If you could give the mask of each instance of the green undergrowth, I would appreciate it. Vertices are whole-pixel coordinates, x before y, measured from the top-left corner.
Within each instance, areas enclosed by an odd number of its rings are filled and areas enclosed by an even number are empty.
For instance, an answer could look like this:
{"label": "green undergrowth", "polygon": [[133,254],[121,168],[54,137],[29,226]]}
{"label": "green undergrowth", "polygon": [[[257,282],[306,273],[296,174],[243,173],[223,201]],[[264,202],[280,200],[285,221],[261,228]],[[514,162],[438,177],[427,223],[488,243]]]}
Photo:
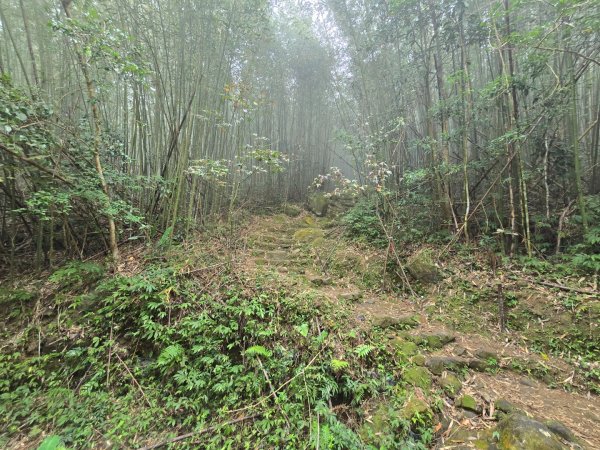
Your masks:
{"label": "green undergrowth", "polygon": [[[575,281],[586,280],[584,273],[564,256],[550,260],[522,257],[511,261],[505,257],[495,275],[485,260],[486,254],[465,246],[459,248],[455,255],[447,258],[445,265],[451,268],[453,280],[447,291],[437,294],[427,308],[430,317],[458,331],[492,337],[497,336],[499,319],[499,294],[498,287],[501,283],[506,315],[507,338],[518,341],[543,358],[560,357],[572,365],[579,387],[597,394],[599,393],[600,372],[597,365],[600,355],[600,330],[597,325],[600,319],[600,302],[594,296],[566,289],[554,289],[551,285],[573,285]],[[546,367],[514,361],[510,366],[512,370],[525,373],[553,385],[567,377],[562,373],[553,374]]]}
{"label": "green undergrowth", "polygon": [[[1,305],[9,318],[2,336],[0,363],[0,443],[4,448],[23,445],[34,448],[42,442],[62,442],[68,448],[137,448],[191,432],[197,433],[177,444],[177,448],[381,448],[422,448],[430,438],[431,415],[397,415],[383,434],[374,435],[368,431],[367,405],[390,404],[398,409],[411,398],[412,389],[401,380],[401,365],[384,345],[385,336],[348,330],[345,317],[333,307],[308,295],[289,292],[269,276],[247,279],[222,261],[189,257],[189,251],[172,247],[166,256],[151,251],[138,262],[144,268],[128,275],[107,275],[101,264],[75,263],[64,266],[46,279],[4,290]],[[195,270],[222,264],[214,270]]]}

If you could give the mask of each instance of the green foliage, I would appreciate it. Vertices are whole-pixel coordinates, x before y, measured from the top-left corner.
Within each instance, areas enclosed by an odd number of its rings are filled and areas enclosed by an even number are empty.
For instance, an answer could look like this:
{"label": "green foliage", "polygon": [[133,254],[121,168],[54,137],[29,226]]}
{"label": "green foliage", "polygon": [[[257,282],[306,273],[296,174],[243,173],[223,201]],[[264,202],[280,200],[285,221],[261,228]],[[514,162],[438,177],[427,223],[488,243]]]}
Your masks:
{"label": "green foliage", "polygon": [[200,159],[192,162],[192,164],[188,167],[187,172],[191,175],[199,177],[208,182],[221,186],[225,185],[230,172],[229,166],[231,161],[223,160]]}
{"label": "green foliage", "polygon": [[61,437],[56,435],[53,435],[46,438],[40,445],[37,450],[67,450],[63,443]]}
{"label": "green foliage", "polygon": [[360,358],[364,358],[368,356],[375,348],[373,345],[365,344],[361,344],[354,349],[354,351]]}
{"label": "green foliage", "polygon": [[[181,273],[175,260],[148,266],[139,275],[99,278],[102,268],[89,263],[72,263],[54,272],[52,282],[59,285],[69,307],[61,315],[61,322],[85,327],[85,332],[77,340],[58,336],[61,353],[49,353],[31,357],[21,353],[3,354],[0,358],[0,419],[8,430],[0,439],[3,443],[20,433],[41,429],[60,435],[64,445],[76,448],[89,447],[99,432],[116,446],[129,448],[142,446],[139,436],[149,440],[177,429],[183,431],[215,427],[215,432],[199,436],[203,448],[243,447],[298,448],[314,441],[314,421],[318,419],[321,430],[320,444],[327,442],[330,449],[359,448],[363,445],[354,428],[360,420],[363,402],[391,392],[393,372],[392,359],[376,341],[360,339],[356,333],[343,338],[335,321],[318,332],[317,319],[324,313],[313,298],[293,296],[257,281],[246,285],[228,273],[222,274],[217,289],[208,293],[204,283]],[[248,415],[256,415],[251,425],[221,425],[239,416],[235,411],[242,407]],[[94,300],[94,310],[79,309],[81,296],[90,289]],[[330,402],[345,405],[353,420],[337,416],[329,407]],[[408,428],[398,428],[395,440],[400,443],[407,438]]]}
{"label": "green foliage", "polygon": [[272,356],[272,352],[260,345],[256,345],[246,349],[245,354],[248,356],[261,356],[265,358],[269,358]]}
{"label": "green foliage", "polygon": [[[98,216],[109,216],[137,231],[144,228],[143,218],[138,210],[122,199],[114,199],[107,208],[106,195],[100,185],[97,173],[92,161],[93,138],[87,127],[67,127],[42,100],[29,98],[22,90],[14,87],[8,77],[2,76],[0,80],[0,140],[3,174],[11,174],[4,182],[6,189],[2,192],[6,199],[6,225],[16,235],[16,242],[26,238],[36,250],[49,248],[60,249],[73,242],[73,253],[79,253],[78,243],[85,242],[88,234],[104,228]],[[122,188],[134,190],[151,186],[153,180],[135,180],[118,176],[108,164],[104,174],[110,186],[119,183]],[[114,161],[121,159],[118,148],[121,141],[108,133],[102,133],[103,155]],[[28,238],[41,221],[44,232],[53,231],[50,235],[39,235],[33,240]],[[68,130],[69,134],[58,135],[54,123]]]}
{"label": "green foliage", "polygon": [[117,28],[115,23],[95,9],[91,8],[81,14],[81,18],[70,18],[63,21],[53,18],[50,24],[53,30],[59,32],[73,41],[80,47],[87,64],[101,64],[104,70],[113,72],[121,77],[142,79],[148,72],[145,62],[139,58],[139,50],[131,47],[131,39],[124,32]]}
{"label": "green foliage", "polygon": [[334,372],[340,372],[347,368],[350,364],[348,362],[336,359],[332,359],[331,362],[331,367]]}
{"label": "green foliage", "polygon": [[36,216],[43,221],[49,221],[53,215],[65,216],[72,210],[71,199],[71,195],[66,192],[62,192],[55,189],[49,190],[41,190],[33,193],[26,201],[27,209],[17,209],[13,212],[23,212],[27,211]]}
{"label": "green foliage", "polygon": [[343,217],[342,222],[346,227],[347,233],[351,238],[371,244],[381,248],[388,244],[387,238],[383,230],[374,205],[365,200],[360,202],[354,207]]}
{"label": "green foliage", "polygon": [[569,253],[573,254],[571,262],[573,266],[585,273],[594,274],[600,273],[600,224],[600,196],[591,196],[586,199],[586,207],[589,217],[588,219],[591,226],[584,231],[581,241],[569,249]]}
{"label": "green foliage", "polygon": [[164,232],[158,242],[157,245],[158,248],[168,248],[172,241],[172,237],[174,229],[174,227],[170,225]]}
{"label": "green foliage", "polygon": [[94,262],[84,262],[74,261],[69,263],[68,263],[56,271],[49,277],[49,281],[58,285],[63,289],[72,288],[83,283],[91,284],[100,279],[104,274],[104,267]]}

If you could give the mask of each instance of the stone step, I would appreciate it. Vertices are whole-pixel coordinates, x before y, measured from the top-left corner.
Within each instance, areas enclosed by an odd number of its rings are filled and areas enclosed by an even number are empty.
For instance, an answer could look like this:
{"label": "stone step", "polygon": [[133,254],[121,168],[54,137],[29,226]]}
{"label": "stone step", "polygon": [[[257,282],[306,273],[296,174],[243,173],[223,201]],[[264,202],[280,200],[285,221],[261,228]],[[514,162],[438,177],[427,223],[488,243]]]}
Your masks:
{"label": "stone step", "polygon": [[250,236],[248,240],[251,242],[264,242],[285,243],[293,243],[293,234],[288,235],[280,233],[276,234],[271,234],[266,232],[264,233],[258,234]]}
{"label": "stone step", "polygon": [[286,249],[290,249],[295,245],[291,242],[283,242],[279,243],[275,242],[266,242],[258,241],[253,243],[251,247],[256,249],[263,250],[271,250]]}
{"label": "stone step", "polygon": [[285,261],[289,260],[290,256],[291,256],[290,253],[284,250],[273,250],[271,251],[267,251],[265,254],[265,258],[269,261],[277,262],[280,261]]}
{"label": "stone step", "polygon": [[304,269],[304,265],[294,260],[270,260],[263,258],[258,258],[255,260],[259,266],[270,267],[282,269],[287,269],[284,271],[289,271],[296,272],[300,269]]}

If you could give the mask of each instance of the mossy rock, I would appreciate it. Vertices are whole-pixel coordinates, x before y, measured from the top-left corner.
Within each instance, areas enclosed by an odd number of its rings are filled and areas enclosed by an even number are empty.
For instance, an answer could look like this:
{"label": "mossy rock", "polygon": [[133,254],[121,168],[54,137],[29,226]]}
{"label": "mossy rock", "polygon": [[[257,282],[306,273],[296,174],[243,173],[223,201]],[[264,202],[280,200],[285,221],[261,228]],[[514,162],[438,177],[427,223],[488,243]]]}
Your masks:
{"label": "mossy rock", "polygon": [[495,351],[487,349],[479,349],[475,351],[475,355],[476,357],[484,360],[488,360],[492,359],[497,360],[499,359],[498,355]]}
{"label": "mossy rock", "polygon": [[458,398],[457,398],[455,402],[455,406],[459,407],[466,410],[478,413],[480,409],[476,401],[472,396],[468,395],[464,395]]}
{"label": "mossy rock", "polygon": [[316,193],[309,196],[307,204],[309,210],[318,217],[322,217],[326,216],[329,205],[329,200],[324,194],[320,193]]}
{"label": "mossy rock", "polygon": [[432,350],[437,350],[442,348],[449,343],[453,342],[455,340],[455,336],[451,334],[441,332],[439,333],[425,333],[413,335],[408,335],[407,338],[418,345],[426,346]]}
{"label": "mossy rock", "polygon": [[579,444],[579,441],[571,430],[565,425],[558,421],[553,420],[545,422],[545,424],[551,432],[568,442],[574,444]]}
{"label": "mossy rock", "polygon": [[[489,449],[490,447],[486,440],[482,438],[486,436],[479,430],[471,428],[459,427],[452,432],[448,438],[448,442],[452,444],[452,450],[463,449],[465,450],[475,448],[483,450]],[[456,445],[463,442],[466,445]]]}
{"label": "mossy rock", "polygon": [[593,301],[587,304],[586,304],[580,308],[579,308],[581,312],[588,315],[593,319],[599,319],[600,321],[600,301]]}
{"label": "mossy rock", "polygon": [[308,276],[307,279],[314,285],[320,287],[320,286],[324,286],[331,285],[331,278],[327,277],[315,275],[313,276]]}
{"label": "mossy rock", "polygon": [[449,397],[453,398],[459,393],[462,388],[462,382],[458,378],[458,377],[451,373],[447,373],[446,376],[442,377],[439,382],[440,386]]}
{"label": "mossy rock", "polygon": [[423,284],[427,284],[439,282],[442,278],[442,274],[434,262],[431,250],[426,249],[418,252],[409,258],[406,264],[406,268],[412,277]]}
{"label": "mossy rock", "polygon": [[425,366],[426,361],[426,357],[425,356],[421,354],[417,354],[411,358],[411,362],[416,365],[421,367]]}
{"label": "mossy rock", "polygon": [[294,205],[289,204],[285,204],[282,209],[284,214],[287,216],[292,217],[297,217],[301,214],[302,210],[302,209]]}
{"label": "mossy rock", "polygon": [[407,402],[400,413],[401,417],[409,421],[418,414],[422,418],[431,418],[432,414],[431,410],[428,404],[424,401],[413,397]]}
{"label": "mossy rock", "polygon": [[493,442],[499,450],[561,450],[569,448],[562,444],[554,433],[544,424],[526,416],[518,414],[511,414],[500,421],[496,428],[497,442]]}
{"label": "mossy rock", "polygon": [[324,237],[318,237],[312,241],[310,245],[311,245],[311,247],[316,249],[324,247],[327,243]]}
{"label": "mossy rock", "polygon": [[381,404],[371,415],[368,421],[365,422],[359,430],[358,433],[361,438],[364,442],[378,447],[382,443],[386,436],[392,435],[394,431],[391,425],[391,420],[389,419],[399,414],[392,407],[386,404]]}
{"label": "mossy rock", "polygon": [[312,216],[305,216],[302,220],[302,222],[310,227],[315,227],[316,225],[316,221],[314,217]]}
{"label": "mossy rock", "polygon": [[294,239],[300,242],[311,243],[315,241],[320,238],[322,239],[324,236],[323,230],[316,228],[301,228],[294,233]]}
{"label": "mossy rock", "polygon": [[498,399],[494,402],[494,406],[496,410],[502,413],[506,414],[510,414],[518,411],[518,408],[514,405],[505,399],[501,398],[502,399]]}
{"label": "mossy rock", "polygon": [[355,291],[338,294],[338,298],[340,300],[352,302],[357,302],[362,299],[363,295],[362,291]]}
{"label": "mossy rock", "polygon": [[472,359],[468,361],[468,367],[476,371],[483,372],[493,370],[498,368],[498,364],[494,359],[486,360],[476,359]]}
{"label": "mossy rock", "polygon": [[393,339],[391,344],[400,355],[404,357],[410,357],[416,355],[418,352],[418,346],[414,343],[410,341],[407,341],[401,338],[397,337]]}
{"label": "mossy rock", "polygon": [[278,224],[283,224],[288,222],[289,220],[287,215],[283,214],[277,214],[272,216],[272,221]]}
{"label": "mossy rock", "polygon": [[431,375],[425,368],[421,367],[412,367],[405,370],[403,375],[403,379],[408,383],[414,386],[428,391],[431,387],[432,383]]}
{"label": "mossy rock", "polygon": [[427,346],[431,349],[435,350],[443,348],[446,344],[453,342],[456,336],[445,333],[435,333],[433,334],[423,335]]}
{"label": "mossy rock", "polygon": [[467,366],[467,360],[460,358],[456,357],[434,356],[426,359],[425,365],[432,373],[438,376],[442,374],[444,370],[458,371]]}

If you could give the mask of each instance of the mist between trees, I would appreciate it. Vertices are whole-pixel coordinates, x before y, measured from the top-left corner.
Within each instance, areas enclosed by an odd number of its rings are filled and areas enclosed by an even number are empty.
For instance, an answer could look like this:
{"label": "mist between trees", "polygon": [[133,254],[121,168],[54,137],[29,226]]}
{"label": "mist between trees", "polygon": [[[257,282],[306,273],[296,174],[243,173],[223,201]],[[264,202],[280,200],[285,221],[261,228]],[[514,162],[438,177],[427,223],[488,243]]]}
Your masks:
{"label": "mist between trees", "polygon": [[467,240],[496,240],[505,253],[552,254],[573,246],[589,256],[582,263],[597,270],[600,209],[600,3],[590,0],[538,1],[301,0],[106,1],[6,0],[0,1],[0,193],[2,261],[12,267],[19,258],[42,267],[61,255],[81,257],[106,250],[118,261],[120,242],[149,238],[166,230],[181,239],[221,217],[230,222],[243,210],[304,200],[315,177],[327,182],[320,188],[332,190],[337,173],[344,186],[371,187],[356,191],[379,208],[403,218],[397,228],[419,229]]}

